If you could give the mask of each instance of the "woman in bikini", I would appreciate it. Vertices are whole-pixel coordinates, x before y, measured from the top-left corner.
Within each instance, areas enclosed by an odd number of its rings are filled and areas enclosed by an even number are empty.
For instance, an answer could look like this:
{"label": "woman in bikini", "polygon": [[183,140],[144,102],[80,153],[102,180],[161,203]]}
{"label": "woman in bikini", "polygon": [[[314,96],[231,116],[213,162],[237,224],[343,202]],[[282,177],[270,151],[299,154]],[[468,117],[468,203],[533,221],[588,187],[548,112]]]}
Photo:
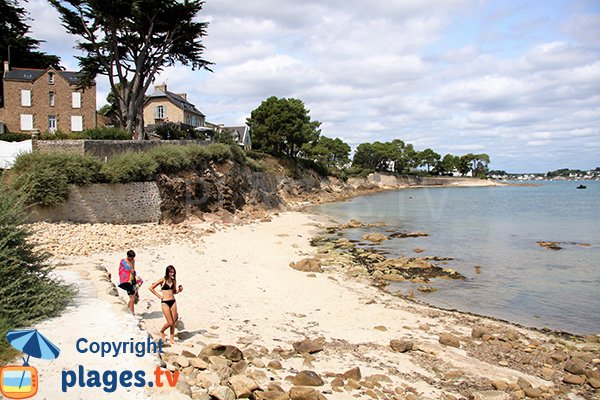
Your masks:
{"label": "woman in bikini", "polygon": [[[163,342],[165,341],[165,331],[170,328],[170,343],[174,345],[175,324],[178,318],[177,307],[176,301],[174,297],[175,294],[181,292],[183,289],[182,284],[177,287],[176,278],[176,270],[172,265],[166,266],[165,276],[157,281],[150,287],[150,291],[160,299],[161,299],[161,307],[164,315],[167,321],[160,331]],[[162,296],[154,289],[161,284]]]}

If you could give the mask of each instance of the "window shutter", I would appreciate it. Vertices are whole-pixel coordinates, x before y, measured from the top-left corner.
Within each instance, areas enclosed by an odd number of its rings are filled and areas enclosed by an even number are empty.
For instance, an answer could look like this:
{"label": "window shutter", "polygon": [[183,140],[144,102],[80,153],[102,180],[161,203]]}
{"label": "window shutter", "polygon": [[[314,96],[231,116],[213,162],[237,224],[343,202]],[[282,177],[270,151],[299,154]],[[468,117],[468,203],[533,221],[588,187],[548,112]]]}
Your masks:
{"label": "window shutter", "polygon": [[33,130],[33,115],[31,114],[21,114],[20,116],[20,120],[21,130],[24,131],[29,131]]}
{"label": "window shutter", "polygon": [[31,106],[31,90],[21,90],[21,105],[24,106],[28,107]]}
{"label": "window shutter", "polygon": [[83,117],[81,116],[71,116],[71,131],[74,132],[79,132],[83,130]]}
{"label": "window shutter", "polygon": [[72,107],[75,108],[81,108],[81,93],[77,92],[72,92]]}
{"label": "window shutter", "polygon": [[158,113],[158,106],[154,106],[154,119],[158,119],[159,118]]}

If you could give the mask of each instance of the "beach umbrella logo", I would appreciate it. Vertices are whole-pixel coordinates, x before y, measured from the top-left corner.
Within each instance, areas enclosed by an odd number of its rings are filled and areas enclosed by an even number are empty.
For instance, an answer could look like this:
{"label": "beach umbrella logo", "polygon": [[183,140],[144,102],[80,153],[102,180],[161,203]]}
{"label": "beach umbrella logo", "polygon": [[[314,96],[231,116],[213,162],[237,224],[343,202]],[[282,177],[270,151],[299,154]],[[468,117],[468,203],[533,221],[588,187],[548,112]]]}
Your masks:
{"label": "beach umbrella logo", "polygon": [[36,330],[15,330],[7,333],[6,337],[9,343],[16,349],[26,354],[27,358],[23,357],[24,365],[20,366],[12,365],[0,368],[0,390],[5,397],[11,399],[22,399],[34,396],[38,390],[38,377],[37,370],[29,364],[30,357],[49,360],[56,359],[60,353],[60,349],[44,336]]}

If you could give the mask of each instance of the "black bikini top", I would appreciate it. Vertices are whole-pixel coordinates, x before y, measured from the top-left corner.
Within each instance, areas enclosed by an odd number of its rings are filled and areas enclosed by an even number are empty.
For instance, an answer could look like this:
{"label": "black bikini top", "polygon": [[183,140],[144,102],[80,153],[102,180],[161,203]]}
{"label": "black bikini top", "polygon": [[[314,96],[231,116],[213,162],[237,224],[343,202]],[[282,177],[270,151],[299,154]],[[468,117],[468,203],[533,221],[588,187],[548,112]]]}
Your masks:
{"label": "black bikini top", "polygon": [[166,280],[165,279],[163,286],[162,285],[161,290],[173,290],[173,285],[168,285]]}

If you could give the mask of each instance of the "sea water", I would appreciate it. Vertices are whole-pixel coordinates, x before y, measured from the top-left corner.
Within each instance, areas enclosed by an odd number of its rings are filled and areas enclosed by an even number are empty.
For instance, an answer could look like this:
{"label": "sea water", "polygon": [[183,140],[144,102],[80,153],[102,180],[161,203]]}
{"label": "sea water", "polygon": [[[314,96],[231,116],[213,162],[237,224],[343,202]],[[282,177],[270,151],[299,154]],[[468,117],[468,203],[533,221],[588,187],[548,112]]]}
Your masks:
{"label": "sea water", "polygon": [[[344,237],[358,239],[367,232],[379,232],[389,235],[391,230],[409,232],[424,231],[430,236],[388,240],[375,247],[386,252],[386,257],[413,256],[453,257],[444,267],[454,268],[467,278],[463,281],[435,279],[428,283],[439,290],[431,293],[422,293],[416,290],[418,285],[407,283],[393,283],[388,289],[405,293],[412,289],[419,300],[447,309],[456,309],[494,317],[530,326],[564,331],[579,334],[600,333],[600,181],[582,182],[562,181],[543,183],[537,186],[415,188],[384,192],[355,198],[350,201],[316,206],[313,211],[325,214],[340,222],[356,219],[364,223],[385,222],[387,226],[374,228],[345,230]],[[561,250],[551,250],[538,246],[537,241],[560,241]],[[586,185],[588,189],[575,189],[580,184]],[[425,250],[420,253],[414,252],[417,248]]]}

